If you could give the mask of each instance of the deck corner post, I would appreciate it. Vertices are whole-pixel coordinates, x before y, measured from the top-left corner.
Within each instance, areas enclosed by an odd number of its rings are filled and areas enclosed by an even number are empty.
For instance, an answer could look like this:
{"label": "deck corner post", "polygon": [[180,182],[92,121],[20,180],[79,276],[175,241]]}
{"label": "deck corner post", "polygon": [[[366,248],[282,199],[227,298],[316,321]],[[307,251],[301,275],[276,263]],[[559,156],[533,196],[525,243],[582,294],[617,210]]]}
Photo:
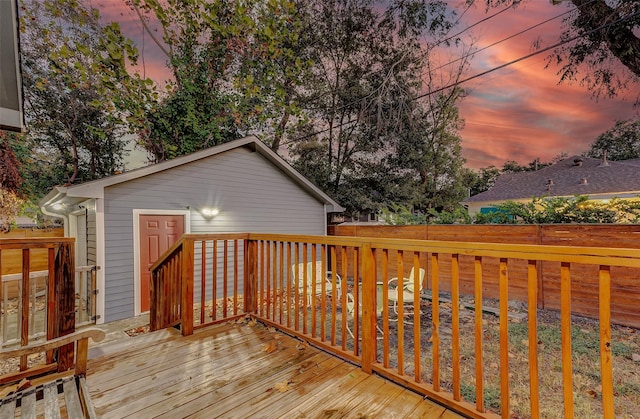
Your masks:
{"label": "deck corner post", "polygon": [[365,373],[372,374],[372,365],[375,361],[376,357],[376,346],[377,342],[376,335],[376,270],[374,256],[370,243],[364,243],[361,248],[362,256],[362,270],[362,350],[361,354],[362,360],[362,369]]}
{"label": "deck corner post", "polygon": [[183,246],[182,272],[181,291],[181,330],[183,336],[188,336],[193,334],[193,326],[194,314],[193,316],[194,304],[193,290],[194,286],[194,239],[190,238],[185,238]]}
{"label": "deck corner post", "polygon": [[[55,337],[61,337],[75,332],[75,277],[74,240],[66,242],[60,243],[54,263],[54,268],[55,274],[54,278],[55,294],[57,302],[56,311],[56,318]],[[58,372],[66,371],[74,366],[74,355],[75,345],[71,343],[58,348]]]}

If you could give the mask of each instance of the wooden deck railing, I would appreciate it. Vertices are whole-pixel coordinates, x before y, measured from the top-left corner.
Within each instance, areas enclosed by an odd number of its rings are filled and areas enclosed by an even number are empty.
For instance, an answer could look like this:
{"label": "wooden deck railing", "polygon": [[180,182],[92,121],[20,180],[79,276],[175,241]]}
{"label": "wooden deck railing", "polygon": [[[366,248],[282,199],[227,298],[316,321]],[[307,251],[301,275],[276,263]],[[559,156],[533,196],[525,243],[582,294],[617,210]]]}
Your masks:
{"label": "wooden deck railing", "polygon": [[[3,256],[18,252],[22,260],[22,272],[18,281],[8,281],[0,286],[0,300],[2,307],[0,326],[2,330],[2,347],[24,347],[44,337],[47,341],[74,332],[75,326],[76,295],[75,290],[74,238],[29,238],[27,239],[0,239],[0,265],[2,264]],[[60,349],[58,356],[58,363],[63,366],[73,361],[73,344]],[[46,275],[39,277],[36,273],[40,268],[33,268],[32,257],[36,256],[47,263]],[[28,366],[27,355],[21,357],[20,370],[25,371]],[[50,364],[54,354],[48,353],[47,358]],[[10,291],[9,285],[14,285],[15,289]]]}
{"label": "wooden deck railing", "polygon": [[[611,271],[617,267],[640,268],[640,254],[634,249],[492,244],[411,240],[254,234],[185,235],[151,268],[153,274],[151,318],[153,329],[181,324],[183,334],[191,334],[194,328],[248,314],[359,365],[366,372],[375,372],[472,417],[489,417],[485,384],[491,379],[498,379],[498,400],[493,400],[491,408],[505,418],[510,418],[515,376],[525,383],[530,417],[540,417],[541,368],[545,368],[545,375],[555,373],[540,364],[537,299],[538,270],[540,261],[556,263],[559,270],[561,305],[558,333],[561,337],[561,367],[563,417],[574,417],[574,397],[571,305],[573,271],[583,272],[582,266],[594,266],[597,276],[599,316],[599,368],[593,373],[600,376],[602,411],[605,418],[614,418],[614,397],[610,314],[611,304]],[[528,289],[526,340],[517,344],[525,348],[528,371],[513,371],[510,366],[514,341],[510,339],[514,322],[510,319],[509,292],[510,265],[525,264]],[[472,333],[461,335],[461,292],[459,280],[461,269],[472,269],[474,275]],[[483,288],[488,274],[497,277],[499,286],[497,337],[490,337],[483,305]],[[414,272],[427,271],[423,293],[410,294],[394,291],[387,280],[393,276],[408,277],[412,267]],[[487,365],[488,353],[496,353],[497,363]],[[412,288],[420,291],[419,276],[415,274]],[[391,296],[397,295],[397,315]],[[463,353],[471,344],[471,353]]]}

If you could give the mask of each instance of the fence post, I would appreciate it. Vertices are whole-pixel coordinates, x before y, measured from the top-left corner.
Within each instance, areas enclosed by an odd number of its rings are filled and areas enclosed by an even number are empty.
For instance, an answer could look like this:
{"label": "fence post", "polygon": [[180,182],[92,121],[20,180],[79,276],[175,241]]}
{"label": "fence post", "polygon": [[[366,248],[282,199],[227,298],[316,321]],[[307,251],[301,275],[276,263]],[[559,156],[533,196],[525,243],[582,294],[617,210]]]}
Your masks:
{"label": "fence post", "polygon": [[376,269],[374,256],[370,243],[364,243],[361,248],[362,272],[362,368],[365,373],[372,374],[372,364],[375,362],[376,356]]}
{"label": "fence post", "polygon": [[181,330],[183,336],[193,335],[194,305],[193,289],[194,287],[194,244],[195,240],[191,238],[185,238],[183,244],[183,252],[181,260],[182,264],[181,268],[182,272],[181,278],[183,282],[180,284],[181,290]]}

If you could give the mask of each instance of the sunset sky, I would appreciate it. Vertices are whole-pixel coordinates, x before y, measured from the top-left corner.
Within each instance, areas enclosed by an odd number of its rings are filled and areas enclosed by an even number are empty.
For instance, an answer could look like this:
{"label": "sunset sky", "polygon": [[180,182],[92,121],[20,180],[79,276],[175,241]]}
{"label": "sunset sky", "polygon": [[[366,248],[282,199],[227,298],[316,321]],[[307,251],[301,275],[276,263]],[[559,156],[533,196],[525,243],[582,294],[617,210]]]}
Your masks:
{"label": "sunset sky", "polygon": [[[543,53],[461,85],[469,91],[468,97],[459,105],[461,115],[467,123],[461,134],[463,151],[468,167],[477,168],[493,165],[500,166],[506,161],[514,160],[523,165],[538,157],[543,161],[549,161],[560,153],[579,154],[587,150],[596,137],[614,125],[615,121],[639,117],[637,111],[632,106],[640,91],[638,86],[615,99],[593,100],[590,91],[578,85],[558,84],[557,68],[545,69],[547,54]],[[524,0],[520,6],[508,10],[464,32],[463,37],[473,37],[476,51],[569,10],[570,4],[551,5],[549,0]],[[537,39],[543,47],[556,43],[562,27],[562,16],[526,33],[477,53],[472,60],[466,77],[472,76],[524,56],[533,52],[533,44]],[[136,41],[144,59],[145,75],[155,80],[162,86],[168,75],[164,57],[148,36],[142,36],[142,27],[134,14],[124,6],[122,0],[104,0],[102,10],[104,21],[119,21],[125,34]],[[497,8],[486,12],[479,0],[462,17],[455,33],[501,10]],[[451,0],[449,4],[461,13],[466,7],[463,0]]]}

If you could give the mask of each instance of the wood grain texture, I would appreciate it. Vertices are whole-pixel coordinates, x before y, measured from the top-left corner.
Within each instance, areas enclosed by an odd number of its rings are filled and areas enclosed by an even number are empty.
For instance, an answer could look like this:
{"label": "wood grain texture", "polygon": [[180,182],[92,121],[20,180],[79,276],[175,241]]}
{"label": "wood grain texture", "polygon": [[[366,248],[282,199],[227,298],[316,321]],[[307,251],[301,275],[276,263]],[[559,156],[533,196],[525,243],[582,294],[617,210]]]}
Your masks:
{"label": "wood grain texture", "polygon": [[[299,347],[298,341],[259,324],[255,326],[229,323],[195,330],[193,335],[184,337],[174,332],[161,331],[130,338],[127,345],[119,343],[95,349],[88,366],[87,385],[98,417],[120,418],[125,417],[248,417],[258,414],[265,418],[288,417],[374,417],[393,412],[395,417],[440,417],[447,409],[376,376],[364,373],[357,367],[310,346]],[[274,342],[273,351],[263,349]],[[437,416],[425,416],[427,412],[437,413]]]}

